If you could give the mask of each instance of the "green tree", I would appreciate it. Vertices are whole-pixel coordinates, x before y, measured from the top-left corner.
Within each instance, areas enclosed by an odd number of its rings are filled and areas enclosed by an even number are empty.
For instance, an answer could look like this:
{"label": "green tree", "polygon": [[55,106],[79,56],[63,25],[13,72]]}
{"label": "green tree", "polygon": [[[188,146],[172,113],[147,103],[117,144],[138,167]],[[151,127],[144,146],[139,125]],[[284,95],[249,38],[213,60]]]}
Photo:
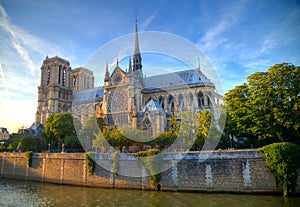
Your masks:
{"label": "green tree", "polygon": [[31,136],[27,135],[24,135],[20,136],[20,141],[19,141],[17,146],[16,148],[17,150],[26,151],[36,150],[38,149],[40,144],[40,140],[39,138],[35,138]]}
{"label": "green tree", "polygon": [[185,112],[180,115],[181,121],[182,124],[180,128],[179,139],[182,139],[183,146],[185,146],[184,148],[186,149],[191,147],[191,150],[201,150],[202,147],[208,135],[209,129],[210,131],[211,119],[211,113],[207,110],[203,110],[200,112],[193,113],[189,112]]}
{"label": "green tree", "polygon": [[283,63],[281,64],[277,64],[269,68],[268,72],[258,72],[253,74],[248,77],[248,82],[236,87],[225,94],[226,103],[228,111],[226,127],[225,131],[229,134],[240,137],[243,136],[254,139],[252,143],[255,143],[255,140],[259,141],[258,145],[263,145],[277,141],[291,141],[300,144],[299,136],[300,122],[299,118],[300,114],[299,106],[300,100],[300,68],[288,63]]}
{"label": "green tree", "polygon": [[105,128],[105,122],[103,118],[98,118],[96,119],[97,121],[98,126],[101,131]]}
{"label": "green tree", "polygon": [[88,117],[84,124],[83,129],[79,135],[79,138],[82,145],[86,151],[88,151],[92,150],[93,146],[93,140],[96,139],[96,135],[98,134],[99,130],[99,128],[96,117],[97,116],[93,115]]}
{"label": "green tree", "polygon": [[165,131],[160,134],[156,139],[151,142],[150,143],[151,146],[156,147],[154,146],[158,145],[160,149],[163,149],[168,147],[171,146],[177,137],[178,135],[178,131],[175,131],[172,129]]}
{"label": "green tree", "polygon": [[103,128],[103,130],[98,132],[98,133],[92,143],[92,147],[98,152],[101,152],[106,153],[110,146],[111,146],[108,141],[109,140],[109,136],[110,136],[109,132],[107,128]]}
{"label": "green tree", "polygon": [[131,145],[131,141],[129,137],[128,139],[120,130],[121,129],[115,129],[111,131],[109,135],[109,140],[107,141],[111,144],[110,145],[116,148],[120,148],[119,149],[121,153],[122,151],[123,146],[129,146]]}
{"label": "green tree", "polygon": [[75,131],[73,118],[71,114],[72,113],[58,113],[56,114],[50,115],[46,121],[45,126],[43,131],[43,135],[45,138],[47,143],[50,143],[52,148],[56,148],[60,149],[60,148],[64,143],[68,148],[70,144],[71,147],[76,147],[76,148],[80,147],[80,144]]}

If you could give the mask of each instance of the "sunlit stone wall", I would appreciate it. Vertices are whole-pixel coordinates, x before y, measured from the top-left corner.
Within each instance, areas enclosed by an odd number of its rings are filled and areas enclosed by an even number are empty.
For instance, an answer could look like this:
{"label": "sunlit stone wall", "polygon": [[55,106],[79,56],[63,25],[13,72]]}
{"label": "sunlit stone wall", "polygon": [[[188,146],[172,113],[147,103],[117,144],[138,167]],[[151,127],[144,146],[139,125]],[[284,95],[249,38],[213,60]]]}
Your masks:
{"label": "sunlit stone wall", "polygon": [[[162,173],[161,182],[161,190],[176,191],[217,192],[261,193],[280,193],[282,188],[276,186],[273,175],[265,164],[265,159],[255,150],[248,150],[246,151],[233,151],[190,153],[186,154],[178,153],[171,159],[166,158],[164,162],[174,164],[171,168]],[[119,175],[115,177],[112,168],[114,162],[111,156],[106,154],[97,156],[104,165],[111,169],[110,171],[98,165],[96,167],[94,174],[90,175],[87,171],[84,154],[78,153],[40,153],[34,154],[31,167],[28,167],[25,155],[22,153],[0,153],[0,163],[1,177],[55,183],[98,187],[128,189],[140,189],[145,190],[150,189],[150,183],[148,177],[137,178]],[[135,162],[132,161],[133,156],[121,156],[118,163],[120,170],[126,170],[126,173],[133,173],[138,169]],[[300,192],[300,180],[298,175],[298,184],[297,191]],[[175,158],[181,158],[184,154],[184,158],[180,161]]]}

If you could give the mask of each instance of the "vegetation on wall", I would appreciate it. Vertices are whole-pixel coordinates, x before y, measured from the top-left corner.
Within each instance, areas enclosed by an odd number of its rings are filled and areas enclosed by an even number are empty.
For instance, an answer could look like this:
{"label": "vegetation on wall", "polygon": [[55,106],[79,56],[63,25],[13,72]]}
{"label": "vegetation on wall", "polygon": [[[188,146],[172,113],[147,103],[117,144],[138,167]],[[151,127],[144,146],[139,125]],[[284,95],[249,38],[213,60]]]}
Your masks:
{"label": "vegetation on wall", "polygon": [[92,152],[86,152],[85,155],[85,160],[87,168],[89,175],[93,175],[95,170],[96,164],[94,160],[94,153]]}
{"label": "vegetation on wall", "polygon": [[300,146],[292,143],[286,142],[281,143],[274,143],[263,147],[259,149],[260,153],[264,155],[266,159],[266,163],[269,168],[274,175],[277,185],[279,184],[283,185],[284,196],[294,195],[295,191],[297,178],[297,173],[296,169],[300,166]]}
{"label": "vegetation on wall", "polygon": [[158,185],[161,179],[161,174],[156,172],[159,170],[159,166],[162,164],[162,160],[161,158],[156,156],[154,160],[153,156],[158,154],[162,151],[155,149],[151,149],[146,151],[141,151],[135,154],[135,157],[140,158],[140,159],[144,164],[146,169],[150,175],[149,177],[150,181],[150,184],[151,188],[155,190],[159,190],[159,189]]}
{"label": "vegetation on wall", "polygon": [[118,176],[119,166],[119,156],[120,156],[118,152],[114,152],[112,156],[113,161],[112,168],[115,178],[116,177]]}
{"label": "vegetation on wall", "polygon": [[26,150],[25,155],[27,162],[27,166],[30,167],[32,166],[32,158],[33,152],[31,151],[27,151]]}

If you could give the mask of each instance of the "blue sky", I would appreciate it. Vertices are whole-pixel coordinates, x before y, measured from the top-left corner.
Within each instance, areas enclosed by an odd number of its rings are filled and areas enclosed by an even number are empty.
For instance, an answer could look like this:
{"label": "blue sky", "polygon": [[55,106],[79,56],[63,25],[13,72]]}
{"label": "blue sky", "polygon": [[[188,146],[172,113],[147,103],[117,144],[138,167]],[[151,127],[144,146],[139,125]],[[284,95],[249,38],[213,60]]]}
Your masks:
{"label": "blue sky", "polygon": [[[99,48],[105,44],[119,37],[134,32],[134,23],[137,15],[140,31],[155,31],[171,33],[182,37],[197,46],[211,61],[218,73],[225,92],[246,81],[247,76],[258,71],[265,71],[272,65],[283,62],[289,62],[300,66],[300,1],[250,0],[228,0],[206,1],[196,0],[178,1],[174,0],[166,1],[161,0],[141,1],[114,1],[38,0],[0,0],[0,127],[8,127],[10,133],[22,126],[29,126],[33,123],[37,104],[37,87],[39,83],[41,63],[47,55],[51,57],[57,55],[70,61],[73,68],[84,65],[90,56]],[[143,61],[144,66],[150,66],[160,67],[167,70],[175,70],[176,66],[163,58],[159,58],[151,62],[151,59],[147,58]]]}

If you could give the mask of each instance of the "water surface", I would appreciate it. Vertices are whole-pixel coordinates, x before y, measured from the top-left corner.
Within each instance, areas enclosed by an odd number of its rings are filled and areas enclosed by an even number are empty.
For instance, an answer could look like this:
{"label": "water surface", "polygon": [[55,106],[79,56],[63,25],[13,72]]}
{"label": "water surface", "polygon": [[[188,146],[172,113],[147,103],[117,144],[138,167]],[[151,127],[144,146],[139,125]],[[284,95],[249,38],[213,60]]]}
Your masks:
{"label": "water surface", "polygon": [[159,192],[131,190],[125,190],[107,189],[83,187],[51,184],[25,181],[18,181],[14,180],[0,179],[0,207],[13,206],[27,207],[32,206],[42,207],[45,206],[61,207],[65,206],[70,207],[90,207],[94,206],[117,207],[154,207],[158,206],[171,207],[197,207],[256,207],[283,207],[300,207],[300,197],[284,198],[280,196],[262,195],[228,194],[213,194],[173,192]]}

